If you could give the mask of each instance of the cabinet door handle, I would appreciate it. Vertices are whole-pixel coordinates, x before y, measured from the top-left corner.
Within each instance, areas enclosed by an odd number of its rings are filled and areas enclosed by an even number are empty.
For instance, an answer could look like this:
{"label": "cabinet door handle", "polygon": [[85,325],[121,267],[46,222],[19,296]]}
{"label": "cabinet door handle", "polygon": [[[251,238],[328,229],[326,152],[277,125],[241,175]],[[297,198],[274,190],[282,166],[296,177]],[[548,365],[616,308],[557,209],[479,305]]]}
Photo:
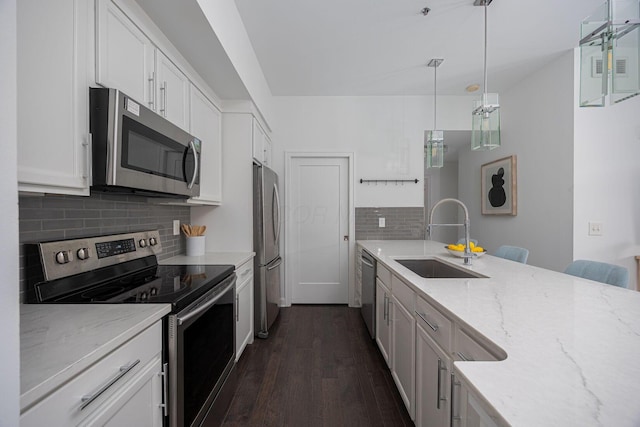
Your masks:
{"label": "cabinet door handle", "polygon": [[85,150],[85,158],[86,162],[83,177],[83,179],[88,180],[90,179],[92,171],[91,166],[92,168],[92,134],[88,132],[87,138],[83,144],[82,144]]}
{"label": "cabinet door handle", "polygon": [[415,313],[435,332],[439,329],[439,325],[435,323],[433,324],[426,319],[426,314],[418,313],[420,312],[415,311]]}
{"label": "cabinet door handle", "polygon": [[162,114],[162,116],[166,118],[167,114],[166,115],[167,97],[167,83],[168,82],[164,81],[160,88],[160,90],[162,94],[162,101],[160,111]]}
{"label": "cabinet door handle", "polygon": [[441,405],[441,401],[445,401],[447,400],[446,395],[444,398],[441,393],[442,385],[442,371],[448,371],[445,364],[444,364],[440,358],[438,358],[438,363],[437,386],[437,409],[440,409]]}
{"label": "cabinet door handle", "polygon": [[117,374],[101,387],[97,391],[90,395],[86,395],[81,398],[82,404],[79,409],[82,410],[84,409],[89,405],[103,393],[119,380],[137,365],[140,363],[140,359],[137,360],[127,365],[121,366],[118,374]]}
{"label": "cabinet door handle", "polygon": [[168,387],[167,382],[168,384],[168,363],[163,363],[162,371],[158,374],[162,377],[163,393],[163,402],[160,406],[163,410],[163,415],[166,417],[168,413],[168,390],[167,392]]}
{"label": "cabinet door handle", "polygon": [[450,426],[453,427],[454,425],[454,421],[458,421],[462,419],[459,414],[455,416],[455,388],[461,386],[461,383],[455,379],[455,375],[452,371],[451,376],[451,394],[450,405],[451,403],[450,410]]}
{"label": "cabinet door handle", "polygon": [[236,322],[239,322],[239,295],[236,295],[236,305],[235,309],[236,313]]}
{"label": "cabinet door handle", "polygon": [[383,320],[386,320],[387,318],[387,308],[388,310],[387,301],[387,296],[385,292],[383,299],[384,297],[383,304]]}
{"label": "cabinet door handle", "polygon": [[390,305],[394,303],[393,302],[390,298],[387,298],[387,325],[389,325],[391,321],[390,318]]}
{"label": "cabinet door handle", "polygon": [[150,109],[155,110],[155,100],[156,96],[155,91],[155,72],[152,72],[150,77],[148,78],[149,86],[149,102],[148,102]]}

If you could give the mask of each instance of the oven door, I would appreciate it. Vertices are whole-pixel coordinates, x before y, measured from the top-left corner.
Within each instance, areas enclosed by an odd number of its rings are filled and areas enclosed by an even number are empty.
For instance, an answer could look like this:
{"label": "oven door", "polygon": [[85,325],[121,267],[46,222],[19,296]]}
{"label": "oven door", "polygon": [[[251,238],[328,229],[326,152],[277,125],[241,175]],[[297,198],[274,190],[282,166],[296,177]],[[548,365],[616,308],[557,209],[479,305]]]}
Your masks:
{"label": "oven door", "polygon": [[215,410],[220,401],[229,401],[235,387],[232,381],[225,382],[233,370],[235,357],[235,289],[236,275],[232,274],[214,289],[180,312],[168,316],[169,405],[169,426],[174,427],[206,426],[220,424],[221,418]]}

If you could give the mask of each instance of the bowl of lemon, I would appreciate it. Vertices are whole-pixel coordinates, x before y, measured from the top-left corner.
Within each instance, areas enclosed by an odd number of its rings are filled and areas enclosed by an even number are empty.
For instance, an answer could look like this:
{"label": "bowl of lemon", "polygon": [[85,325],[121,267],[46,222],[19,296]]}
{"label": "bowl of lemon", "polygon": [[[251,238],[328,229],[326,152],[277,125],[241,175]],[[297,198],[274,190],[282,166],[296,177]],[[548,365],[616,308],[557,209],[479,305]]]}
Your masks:
{"label": "bowl of lemon", "polygon": [[[450,244],[445,246],[445,249],[451,254],[458,257],[464,257],[464,252],[466,245],[461,243],[459,244]],[[471,253],[472,252],[477,258],[483,255],[487,252],[483,247],[477,245],[473,242],[469,243]]]}

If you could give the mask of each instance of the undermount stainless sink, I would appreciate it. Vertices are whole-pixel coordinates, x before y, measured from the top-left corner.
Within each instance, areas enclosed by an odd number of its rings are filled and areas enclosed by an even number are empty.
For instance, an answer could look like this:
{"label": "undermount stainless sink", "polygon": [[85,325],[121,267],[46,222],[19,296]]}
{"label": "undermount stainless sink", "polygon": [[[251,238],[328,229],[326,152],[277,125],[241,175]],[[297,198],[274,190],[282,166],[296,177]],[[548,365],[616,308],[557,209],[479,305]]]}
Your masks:
{"label": "undermount stainless sink", "polygon": [[459,269],[450,265],[435,259],[397,259],[396,261],[413,272],[424,278],[486,278],[488,277],[472,271],[465,269]]}

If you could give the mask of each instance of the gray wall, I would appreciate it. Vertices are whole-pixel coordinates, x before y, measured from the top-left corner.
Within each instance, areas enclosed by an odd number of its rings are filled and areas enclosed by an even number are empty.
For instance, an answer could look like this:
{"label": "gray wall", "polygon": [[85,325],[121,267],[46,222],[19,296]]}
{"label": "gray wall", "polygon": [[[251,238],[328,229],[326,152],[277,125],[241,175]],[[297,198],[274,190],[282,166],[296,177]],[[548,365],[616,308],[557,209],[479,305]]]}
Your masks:
{"label": "gray wall", "polygon": [[[356,240],[416,240],[423,239],[425,234],[424,219],[424,209],[419,207],[391,207],[379,208],[361,207],[355,209],[355,218]],[[379,228],[379,218],[384,217],[386,223],[384,228]]]}
{"label": "gray wall", "polygon": [[183,235],[173,236],[173,220],[177,219],[182,223],[190,223],[190,207],[157,205],[148,203],[145,197],[105,194],[97,193],[87,197],[65,196],[23,196],[19,198],[20,284],[20,299],[24,301],[27,284],[25,268],[24,243],[75,238],[99,235],[158,229],[164,252],[158,258],[163,259],[184,253],[185,240]]}
{"label": "gray wall", "polygon": [[[501,95],[502,147],[488,152],[461,152],[459,166],[459,197],[469,208],[471,219],[471,233],[490,254],[503,244],[525,247],[530,250],[529,264],[558,271],[562,271],[573,258],[573,135],[574,105],[573,52],[568,51],[555,61],[531,75],[510,90]],[[481,215],[481,190],[480,175],[481,165],[513,154],[517,155],[517,216],[493,215]]]}

